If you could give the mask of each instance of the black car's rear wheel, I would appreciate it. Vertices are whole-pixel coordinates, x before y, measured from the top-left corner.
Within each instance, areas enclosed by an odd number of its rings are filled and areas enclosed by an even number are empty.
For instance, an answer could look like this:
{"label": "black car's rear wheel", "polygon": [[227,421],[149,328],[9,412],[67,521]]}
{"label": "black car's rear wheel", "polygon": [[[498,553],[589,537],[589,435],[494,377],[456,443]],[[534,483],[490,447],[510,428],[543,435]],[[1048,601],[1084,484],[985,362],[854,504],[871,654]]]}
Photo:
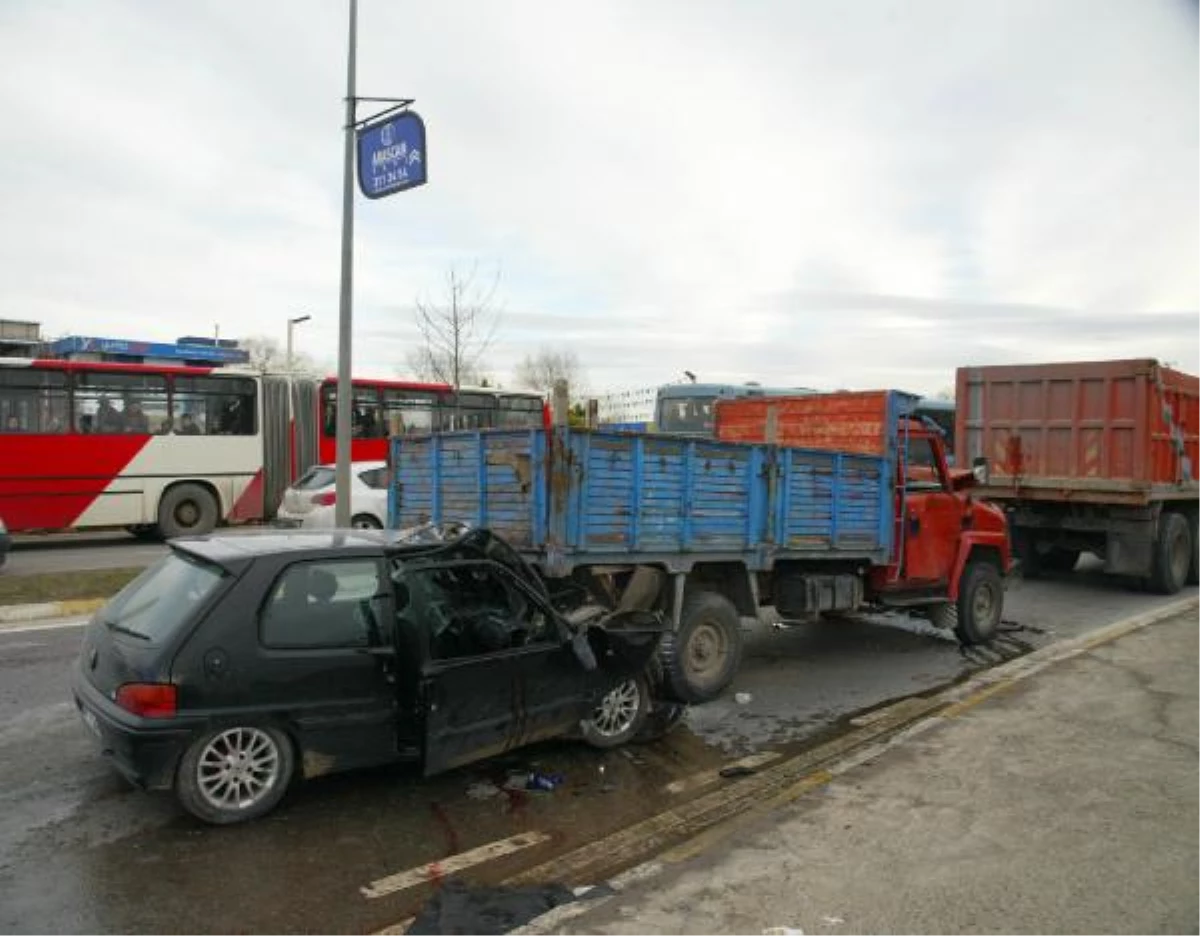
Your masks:
{"label": "black car's rear wheel", "polygon": [[260,817],[275,807],[286,791],[294,770],[294,756],[290,740],[280,731],[271,727],[245,725],[212,730],[195,739],[181,760],[176,785],[177,796],[183,807],[200,819],[213,824],[230,824]]}

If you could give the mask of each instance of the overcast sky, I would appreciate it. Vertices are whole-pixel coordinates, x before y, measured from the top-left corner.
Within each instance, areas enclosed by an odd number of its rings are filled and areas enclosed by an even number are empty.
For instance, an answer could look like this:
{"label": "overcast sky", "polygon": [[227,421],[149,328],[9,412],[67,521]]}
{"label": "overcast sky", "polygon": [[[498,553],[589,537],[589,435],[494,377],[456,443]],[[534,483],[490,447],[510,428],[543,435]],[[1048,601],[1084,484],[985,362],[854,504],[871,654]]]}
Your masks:
{"label": "overcast sky", "polygon": [[[540,347],[576,350],[594,391],[663,383],[690,369],[705,380],[941,391],[959,364],[1150,356],[1200,370],[1197,4],[1180,0],[911,0],[907,2],[653,0],[602,3],[360,0],[359,95],[414,97],[428,128],[428,186],[356,207],[355,373],[399,375],[416,334],[411,306],[418,296],[437,301],[448,268],[499,270],[503,317],[487,370],[507,383],[517,360]],[[346,0],[3,0],[0,16],[0,318],[41,320],[47,332],[170,341],[186,333],[285,336],[288,316],[313,314],[297,331],[297,347],[332,365],[336,358],[347,15]]]}

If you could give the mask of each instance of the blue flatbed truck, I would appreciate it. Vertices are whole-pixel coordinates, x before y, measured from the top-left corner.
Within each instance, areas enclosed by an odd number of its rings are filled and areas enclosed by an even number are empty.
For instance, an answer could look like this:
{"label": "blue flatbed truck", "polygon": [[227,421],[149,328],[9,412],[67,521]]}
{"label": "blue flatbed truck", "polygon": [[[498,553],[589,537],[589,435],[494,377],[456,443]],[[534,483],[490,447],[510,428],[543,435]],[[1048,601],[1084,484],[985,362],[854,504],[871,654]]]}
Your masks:
{"label": "blue flatbed truck", "polygon": [[787,622],[870,605],[925,608],[933,623],[952,628],[966,644],[990,640],[999,623],[1010,556],[1003,513],[970,496],[970,472],[951,475],[938,431],[907,416],[917,398],[900,392],[878,393],[883,442],[877,454],[778,445],[560,428],[439,433],[392,439],[389,525],[396,528],[456,522],[492,529],[516,549],[550,582],[569,583],[614,608],[662,611],[673,624],[660,649],[666,688],[682,702],[701,702],[717,696],[734,678],[742,651],[741,617],[756,617],[769,605]]}

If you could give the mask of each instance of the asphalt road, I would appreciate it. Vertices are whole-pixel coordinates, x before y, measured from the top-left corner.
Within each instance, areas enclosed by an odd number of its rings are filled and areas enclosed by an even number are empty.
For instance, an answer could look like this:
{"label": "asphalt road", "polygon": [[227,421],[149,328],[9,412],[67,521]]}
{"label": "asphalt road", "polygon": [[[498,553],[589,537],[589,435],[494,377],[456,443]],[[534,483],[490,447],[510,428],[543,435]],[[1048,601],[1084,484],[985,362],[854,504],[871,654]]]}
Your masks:
{"label": "asphalt road", "polygon": [[166,552],[167,548],[163,542],[142,541],[125,532],[70,534],[24,535],[15,537],[14,547],[1,575],[22,575],[142,567],[149,565]]}
{"label": "asphalt road", "polygon": [[[1006,632],[992,649],[968,652],[920,623],[897,615],[885,620],[841,619],[780,631],[758,626],[749,636],[744,665],[730,694],[689,711],[685,725],[655,744],[602,753],[568,742],[541,746],[507,759],[424,780],[407,769],[390,768],[332,777],[297,786],[274,814],[244,827],[210,828],[191,820],[168,797],[133,791],[100,760],[68,700],[68,675],[79,641],[79,628],[0,632],[0,931],[87,931],[92,932],[373,931],[415,914],[435,889],[422,878],[416,884],[372,897],[371,885],[391,875],[520,835],[533,836],[514,853],[480,862],[468,875],[486,885],[711,790],[711,770],[738,757],[792,753],[839,730],[851,716],[882,703],[941,686],[1034,647],[1093,629],[1170,600],[1133,591],[1092,572],[1015,586],[1008,596]],[[533,768],[563,772],[568,782],[552,793],[499,792],[510,771]]]}

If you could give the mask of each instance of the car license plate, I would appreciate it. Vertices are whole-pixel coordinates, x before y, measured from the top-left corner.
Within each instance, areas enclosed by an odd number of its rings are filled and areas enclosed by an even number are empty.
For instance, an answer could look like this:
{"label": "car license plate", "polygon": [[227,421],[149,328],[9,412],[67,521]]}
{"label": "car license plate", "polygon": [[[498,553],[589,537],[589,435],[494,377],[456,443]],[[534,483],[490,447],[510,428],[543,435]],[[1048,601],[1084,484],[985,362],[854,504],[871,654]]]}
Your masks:
{"label": "car license plate", "polygon": [[97,718],[92,712],[85,708],[80,707],[80,711],[81,717],[85,725],[93,734],[97,739],[101,739],[101,733]]}

